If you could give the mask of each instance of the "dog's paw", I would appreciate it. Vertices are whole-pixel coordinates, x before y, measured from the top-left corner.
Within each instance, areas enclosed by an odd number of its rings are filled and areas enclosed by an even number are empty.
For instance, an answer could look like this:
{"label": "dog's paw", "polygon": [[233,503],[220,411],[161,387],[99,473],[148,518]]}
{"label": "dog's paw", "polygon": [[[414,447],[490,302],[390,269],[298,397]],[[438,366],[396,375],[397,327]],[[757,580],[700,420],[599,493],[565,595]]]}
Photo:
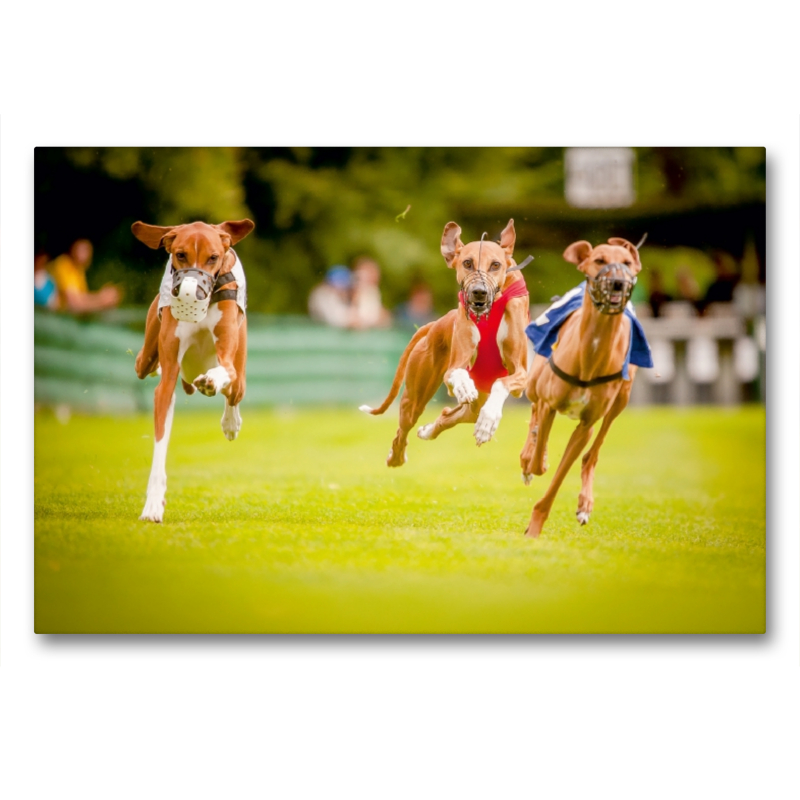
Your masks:
{"label": "dog's paw", "polygon": [[227,440],[232,441],[236,439],[241,428],[242,422],[238,406],[229,406],[226,401],[225,407],[221,421],[221,428]]}
{"label": "dog's paw", "polygon": [[455,369],[450,377],[450,387],[456,400],[461,404],[474,402],[478,397],[478,392],[473,381],[466,370],[462,369]]}
{"label": "dog's paw", "polygon": [[490,441],[494,435],[498,427],[502,415],[493,413],[484,406],[480,413],[474,429],[474,437],[478,446]]}
{"label": "dog's paw", "polygon": [[139,518],[142,521],[148,521],[158,523],[163,521],[164,510],[166,502],[165,499],[152,498],[148,497],[142,513]]}
{"label": "dog's paw", "polygon": [[527,473],[523,472],[521,475],[524,486],[529,486],[533,480],[534,476],[532,473]]}
{"label": "dog's paw", "polygon": [[201,393],[207,396],[213,396],[226,388],[230,385],[230,377],[226,369],[220,366],[211,369],[205,374],[194,379],[193,384]]}
{"label": "dog's paw", "polygon": [[408,460],[407,454],[404,452],[399,454],[395,452],[393,448],[389,452],[386,462],[388,467],[394,467],[394,468],[403,466]]}
{"label": "dog's paw", "polygon": [[431,440],[433,432],[435,427],[435,423],[430,423],[419,427],[417,433],[418,438],[425,440]]}
{"label": "dog's paw", "polygon": [[493,386],[489,397],[480,412],[473,432],[478,446],[490,441],[496,432],[500,422],[504,403],[509,394],[508,388],[500,381],[496,381]]}
{"label": "dog's paw", "polygon": [[590,516],[589,512],[578,511],[576,515],[578,521],[580,525],[584,525],[588,523]]}

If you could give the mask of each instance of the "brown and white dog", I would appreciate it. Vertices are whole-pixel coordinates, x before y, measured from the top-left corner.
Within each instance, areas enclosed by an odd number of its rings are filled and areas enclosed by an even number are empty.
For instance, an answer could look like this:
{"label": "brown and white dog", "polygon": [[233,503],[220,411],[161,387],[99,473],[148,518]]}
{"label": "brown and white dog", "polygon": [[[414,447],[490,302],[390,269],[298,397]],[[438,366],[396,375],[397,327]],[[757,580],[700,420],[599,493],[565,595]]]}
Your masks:
{"label": "brown and white dog", "polygon": [[152,249],[164,247],[170,256],[159,294],[150,306],[147,318],[144,344],[136,359],[135,368],[140,380],[155,372],[160,372],[160,382],[156,388],[154,405],[155,435],[154,453],[145,506],[139,519],[155,522],[163,521],[166,486],[166,456],[175,405],[175,387],[180,373],[183,390],[189,395],[198,390],[209,397],[221,392],[227,398],[221,424],[225,437],[232,441],[237,437],[241,424],[238,406],[245,392],[246,340],[246,289],[243,269],[231,247],[254,230],[254,223],[248,219],[212,225],[201,222],[165,227],[136,222],[132,227],[133,235]]}
{"label": "brown and white dog", "polygon": [[[539,354],[534,357],[525,391],[533,406],[528,436],[520,457],[524,483],[528,484],[534,475],[543,475],[547,468],[547,442],[556,412],[581,420],[572,435],[551,483],[543,497],[535,504],[526,533],[528,537],[538,537],[549,514],[555,497],[568,471],[590,440],[595,422],[603,420],[598,436],[583,458],[581,474],[582,486],[578,501],[577,520],[585,525],[593,509],[593,479],[599,451],[614,420],[627,406],[637,368],[633,363],[629,368],[630,381],[621,376],[631,340],[631,320],[623,313],[641,264],[637,247],[624,239],[612,238],[608,243],[594,247],[587,241],[574,242],[564,252],[565,260],[576,265],[586,275],[587,285],[581,306],[567,318],[560,329],[550,360]],[[603,282],[602,297],[595,287]]]}
{"label": "brown and white dog", "polygon": [[529,313],[527,288],[513,257],[516,235],[512,218],[502,232],[499,244],[489,241],[477,241],[464,245],[460,239],[461,229],[454,221],[446,224],[441,241],[441,252],[448,267],[455,270],[458,283],[462,287],[459,306],[438,320],[423,326],[414,335],[401,357],[389,395],[379,408],[360,406],[361,410],[374,415],[385,413],[405,380],[405,388],[400,403],[399,427],[387,459],[387,466],[398,467],[406,462],[407,435],[443,381],[458,403],[454,408],[444,408],[437,420],[418,429],[418,437],[429,441],[456,424],[475,422],[474,436],[478,446],[489,441],[497,429],[507,395],[521,396],[525,383],[527,359],[526,325]]}

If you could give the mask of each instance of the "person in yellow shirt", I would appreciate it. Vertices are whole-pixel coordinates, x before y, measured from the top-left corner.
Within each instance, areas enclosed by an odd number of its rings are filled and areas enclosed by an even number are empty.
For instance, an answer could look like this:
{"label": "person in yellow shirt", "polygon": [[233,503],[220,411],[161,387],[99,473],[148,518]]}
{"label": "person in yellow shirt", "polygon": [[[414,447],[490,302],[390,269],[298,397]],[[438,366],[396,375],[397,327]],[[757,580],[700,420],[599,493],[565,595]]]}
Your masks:
{"label": "person in yellow shirt", "polygon": [[47,266],[56,286],[59,300],[58,305],[59,309],[78,314],[103,310],[116,307],[122,299],[121,287],[111,284],[104,285],[98,292],[90,292],[86,280],[86,272],[90,265],[93,253],[92,243],[85,239],[78,239],[72,245],[69,252],[58,257]]}

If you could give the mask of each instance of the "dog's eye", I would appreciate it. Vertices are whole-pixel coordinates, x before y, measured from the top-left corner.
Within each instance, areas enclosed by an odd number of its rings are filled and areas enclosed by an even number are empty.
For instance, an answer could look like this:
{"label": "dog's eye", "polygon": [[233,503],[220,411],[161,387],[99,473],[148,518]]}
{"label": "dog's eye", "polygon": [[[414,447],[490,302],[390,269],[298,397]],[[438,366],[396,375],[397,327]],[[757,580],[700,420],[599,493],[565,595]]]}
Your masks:
{"label": "dog's eye", "polygon": [[622,263],[626,266],[631,266],[631,262],[628,260],[627,260]]}
{"label": "dog's eye", "polygon": [[494,261],[490,266],[490,271],[495,271],[501,268],[501,266],[500,262],[499,262]]}
{"label": "dog's eye", "polygon": [[218,255],[212,255],[211,257],[210,255],[209,262],[211,263],[215,263],[218,259]]}
{"label": "dog's eye", "polygon": [[185,260],[186,256],[185,253],[181,252],[180,252],[176,254],[177,259],[180,261],[181,261]]}
{"label": "dog's eye", "polygon": [[602,259],[595,259],[595,263],[598,265],[602,265],[605,263],[604,259],[600,258]]}
{"label": "dog's eye", "polygon": [[471,270],[473,267],[473,263],[471,259],[468,259],[463,262],[463,267],[466,269]]}

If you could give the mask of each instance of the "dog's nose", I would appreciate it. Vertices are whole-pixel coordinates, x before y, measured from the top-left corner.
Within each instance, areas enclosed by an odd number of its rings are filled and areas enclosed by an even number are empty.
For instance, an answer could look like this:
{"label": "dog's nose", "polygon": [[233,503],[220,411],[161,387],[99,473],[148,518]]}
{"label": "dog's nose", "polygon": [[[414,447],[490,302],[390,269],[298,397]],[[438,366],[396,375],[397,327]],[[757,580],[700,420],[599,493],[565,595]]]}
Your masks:
{"label": "dog's nose", "polygon": [[624,281],[618,280],[612,282],[612,290],[616,292],[621,292],[624,287]]}
{"label": "dog's nose", "polygon": [[473,288],[470,293],[470,298],[472,302],[481,303],[486,301],[488,294],[487,290],[484,288],[479,288]]}

